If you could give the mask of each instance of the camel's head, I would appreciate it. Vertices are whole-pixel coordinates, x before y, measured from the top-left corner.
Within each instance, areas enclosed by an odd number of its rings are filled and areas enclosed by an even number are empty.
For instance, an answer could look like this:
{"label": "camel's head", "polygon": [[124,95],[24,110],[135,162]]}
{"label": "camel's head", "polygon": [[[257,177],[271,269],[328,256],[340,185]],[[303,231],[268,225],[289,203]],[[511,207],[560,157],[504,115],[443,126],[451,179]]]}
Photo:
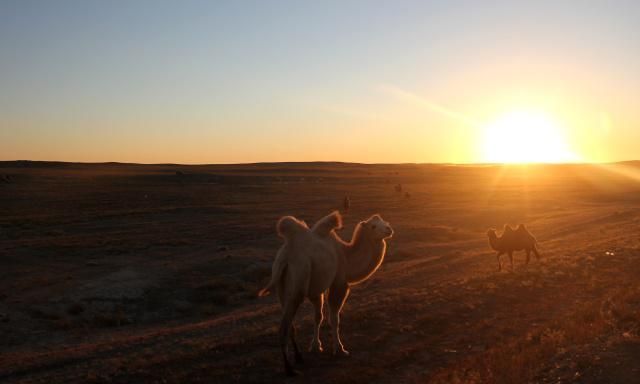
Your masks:
{"label": "camel's head", "polygon": [[490,247],[496,251],[499,246],[498,242],[499,243],[497,235],[495,229],[489,229],[487,232],[488,239]]}
{"label": "camel's head", "polygon": [[380,240],[385,239],[391,238],[394,232],[392,228],[389,223],[384,220],[377,214],[372,216],[367,220],[361,223],[363,229],[365,230],[375,238]]}

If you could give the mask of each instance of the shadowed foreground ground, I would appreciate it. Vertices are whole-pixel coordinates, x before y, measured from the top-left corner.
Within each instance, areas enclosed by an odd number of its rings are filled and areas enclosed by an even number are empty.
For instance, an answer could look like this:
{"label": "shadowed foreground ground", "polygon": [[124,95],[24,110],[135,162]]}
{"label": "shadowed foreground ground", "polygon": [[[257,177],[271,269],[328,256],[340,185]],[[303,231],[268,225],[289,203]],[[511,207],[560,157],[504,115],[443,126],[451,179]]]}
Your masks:
{"label": "shadowed foreground ground", "polygon": [[[640,236],[640,185],[635,181],[640,169],[631,163],[605,167],[579,165],[512,167],[475,166],[312,164],[271,164],[236,166],[203,166],[34,163],[0,163],[0,211],[0,356],[0,382],[299,382],[357,383],[362,382],[513,382],[634,382],[640,366]],[[339,207],[345,194],[353,200],[341,235],[349,238],[356,221],[378,211],[397,230],[382,268],[372,279],[354,289],[343,312],[343,339],[352,356],[344,359],[306,353],[302,378],[284,379],[276,339],[279,309],[273,297],[257,300],[254,293],[267,281],[272,259],[279,244],[273,226],[279,215],[294,214],[310,222]],[[517,253],[514,272],[498,272],[494,255],[487,247],[485,230],[506,223],[525,222],[538,238],[544,260],[523,267],[524,255]],[[299,338],[306,347],[311,337],[311,306],[307,302],[298,314]],[[323,328],[324,347],[330,347],[329,328]],[[393,190],[401,182],[403,192]]]}

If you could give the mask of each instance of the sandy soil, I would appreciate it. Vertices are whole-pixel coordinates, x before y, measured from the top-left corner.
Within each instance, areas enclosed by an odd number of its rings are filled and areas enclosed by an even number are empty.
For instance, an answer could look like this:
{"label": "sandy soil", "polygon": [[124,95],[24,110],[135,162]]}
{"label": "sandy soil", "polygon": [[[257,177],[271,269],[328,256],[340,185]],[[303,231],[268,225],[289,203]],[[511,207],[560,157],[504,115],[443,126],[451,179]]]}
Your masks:
{"label": "sandy soil", "polygon": [[[280,382],[382,383],[399,382],[584,383],[630,383],[640,377],[640,164],[527,166],[368,165],[328,163],[184,166],[23,162],[0,163],[0,382],[35,383],[111,382],[132,383],[228,382],[251,383]],[[396,229],[383,266],[372,279],[354,288],[343,312],[343,339],[352,356],[343,358],[306,353],[301,377],[287,380],[283,375],[276,336],[280,310],[274,298],[257,299],[254,294],[268,280],[271,262],[280,243],[273,226],[280,215],[293,214],[311,223],[341,205],[345,194],[352,200],[341,235],[348,239],[356,222],[378,212]],[[514,271],[498,272],[494,253],[487,247],[486,229],[525,222],[540,242],[543,259],[524,267],[524,254],[516,254]],[[299,339],[306,346],[311,338],[311,304],[304,304],[297,317]],[[323,341],[330,347],[330,328],[323,328]],[[393,187],[400,182],[402,193]]]}

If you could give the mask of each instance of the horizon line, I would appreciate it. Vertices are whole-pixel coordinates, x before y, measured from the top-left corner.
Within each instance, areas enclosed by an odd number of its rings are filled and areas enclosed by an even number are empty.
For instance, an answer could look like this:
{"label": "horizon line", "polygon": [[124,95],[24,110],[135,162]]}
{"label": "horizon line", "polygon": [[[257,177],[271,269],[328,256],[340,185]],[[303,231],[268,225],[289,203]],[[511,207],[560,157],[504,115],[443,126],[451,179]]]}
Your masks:
{"label": "horizon line", "polygon": [[252,162],[208,163],[153,163],[117,161],[94,161],[96,162],[82,161],[48,160],[38,160],[19,159],[15,160],[0,160],[0,164],[7,163],[48,163],[69,164],[92,165],[131,165],[154,166],[207,166],[224,165],[228,166],[251,165],[290,164],[317,164],[372,165],[430,165],[453,166],[530,166],[553,165],[612,165],[626,163],[640,162],[640,159],[635,159],[600,162],[515,162],[511,163],[507,162],[469,162],[465,163],[443,162],[372,162],[374,163],[325,160],[299,161],[266,161]]}

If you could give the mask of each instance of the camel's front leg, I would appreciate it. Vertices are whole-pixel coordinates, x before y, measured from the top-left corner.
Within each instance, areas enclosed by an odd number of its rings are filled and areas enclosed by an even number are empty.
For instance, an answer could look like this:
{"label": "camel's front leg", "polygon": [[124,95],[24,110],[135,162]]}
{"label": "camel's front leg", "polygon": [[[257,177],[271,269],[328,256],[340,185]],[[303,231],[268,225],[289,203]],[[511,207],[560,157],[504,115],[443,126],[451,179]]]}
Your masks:
{"label": "camel's front leg", "polygon": [[514,268],[513,259],[513,251],[509,251],[511,252],[508,252],[508,254],[510,261],[511,270],[513,273]]}
{"label": "camel's front leg", "polygon": [[314,337],[309,348],[310,352],[323,352],[322,344],[320,338],[320,331],[321,325],[323,321],[323,314],[324,294],[320,294],[318,297],[310,298],[310,300],[314,307],[314,312],[315,328]]}
{"label": "camel's front leg", "polygon": [[496,257],[497,257],[498,267],[498,268],[499,273],[502,269],[500,257],[502,254],[502,252],[497,252]]}
{"label": "camel's front leg", "polygon": [[342,344],[340,336],[340,312],[349,293],[349,287],[345,284],[330,288],[329,294],[330,320],[332,328],[333,348],[333,354],[345,356],[349,354]]}
{"label": "camel's front leg", "polygon": [[531,251],[530,249],[526,249],[526,259],[525,266],[529,266],[528,265],[530,261],[530,257]]}

